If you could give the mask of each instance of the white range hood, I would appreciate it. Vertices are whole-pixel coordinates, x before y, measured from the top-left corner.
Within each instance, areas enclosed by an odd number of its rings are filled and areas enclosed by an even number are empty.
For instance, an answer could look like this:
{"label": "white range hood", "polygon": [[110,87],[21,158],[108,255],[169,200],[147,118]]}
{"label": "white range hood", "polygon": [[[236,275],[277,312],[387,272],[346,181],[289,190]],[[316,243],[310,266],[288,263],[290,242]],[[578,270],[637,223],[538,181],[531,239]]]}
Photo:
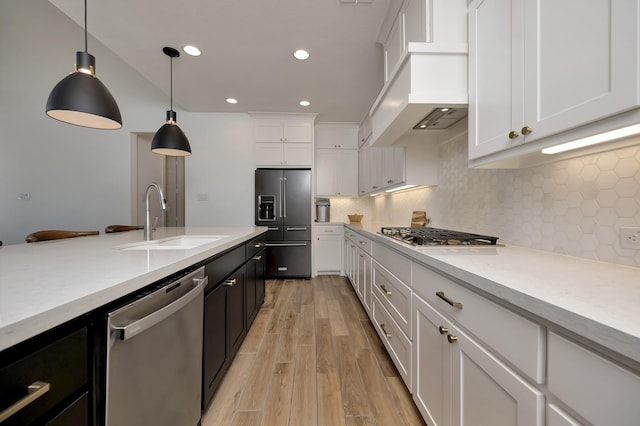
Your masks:
{"label": "white range hood", "polygon": [[[466,24],[466,0],[405,0],[392,25],[390,25],[384,40],[386,82],[369,112],[371,120],[372,132],[371,144],[375,146],[386,146],[391,145],[406,133],[429,132],[429,130],[412,130],[416,125],[437,108],[455,107],[459,112],[467,108],[468,102],[467,79],[467,58],[468,52]],[[414,23],[416,16],[422,16],[421,22]],[[409,40],[420,38],[427,41],[414,42]],[[419,37],[411,37],[415,33],[423,34]],[[420,27],[421,31],[414,30],[413,27]]]}

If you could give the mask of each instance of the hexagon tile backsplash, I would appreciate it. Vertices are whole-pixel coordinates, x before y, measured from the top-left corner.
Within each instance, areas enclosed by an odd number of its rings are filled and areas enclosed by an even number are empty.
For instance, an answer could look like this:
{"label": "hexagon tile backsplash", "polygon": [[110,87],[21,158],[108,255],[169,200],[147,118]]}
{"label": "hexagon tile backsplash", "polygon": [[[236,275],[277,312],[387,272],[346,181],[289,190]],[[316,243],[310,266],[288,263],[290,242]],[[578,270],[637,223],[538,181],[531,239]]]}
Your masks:
{"label": "hexagon tile backsplash", "polygon": [[413,210],[426,210],[432,226],[499,236],[500,242],[586,258],[640,267],[640,250],[620,249],[618,233],[621,226],[640,226],[640,145],[526,169],[469,169],[467,165],[467,133],[440,145],[439,186],[376,198],[373,202],[374,221],[393,222],[406,221]]}

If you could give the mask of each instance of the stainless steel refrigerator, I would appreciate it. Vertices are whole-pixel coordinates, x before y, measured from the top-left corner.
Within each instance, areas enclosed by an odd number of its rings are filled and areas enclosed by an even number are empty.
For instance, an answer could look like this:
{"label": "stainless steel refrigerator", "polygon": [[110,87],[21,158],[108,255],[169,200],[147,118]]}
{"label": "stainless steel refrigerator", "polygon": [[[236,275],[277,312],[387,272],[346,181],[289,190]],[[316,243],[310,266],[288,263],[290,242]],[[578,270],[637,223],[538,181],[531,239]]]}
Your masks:
{"label": "stainless steel refrigerator", "polygon": [[267,262],[266,273],[267,277],[299,277],[310,278],[311,274],[311,173],[310,169],[256,169],[255,176],[255,225],[268,227],[266,249]]}

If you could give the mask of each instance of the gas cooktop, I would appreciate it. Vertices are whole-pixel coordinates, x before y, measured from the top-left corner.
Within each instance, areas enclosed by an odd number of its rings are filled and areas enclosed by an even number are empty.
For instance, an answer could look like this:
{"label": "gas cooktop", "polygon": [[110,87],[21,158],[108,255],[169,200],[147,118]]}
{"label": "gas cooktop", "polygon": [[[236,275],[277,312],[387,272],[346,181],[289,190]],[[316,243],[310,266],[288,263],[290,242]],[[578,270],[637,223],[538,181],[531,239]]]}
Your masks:
{"label": "gas cooktop", "polygon": [[497,245],[498,237],[489,236],[429,227],[382,227],[380,234],[384,235],[415,246],[436,246],[449,245],[462,246]]}

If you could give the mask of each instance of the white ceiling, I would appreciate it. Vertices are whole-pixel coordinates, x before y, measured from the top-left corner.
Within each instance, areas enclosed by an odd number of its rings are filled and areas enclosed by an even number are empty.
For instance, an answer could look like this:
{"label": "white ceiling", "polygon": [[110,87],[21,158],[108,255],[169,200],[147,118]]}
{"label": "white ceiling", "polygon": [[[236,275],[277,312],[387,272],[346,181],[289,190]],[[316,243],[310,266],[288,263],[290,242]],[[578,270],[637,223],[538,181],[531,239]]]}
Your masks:
{"label": "white ceiling", "polygon": [[[318,113],[317,121],[359,122],[363,119],[383,84],[383,49],[377,41],[388,8],[399,0],[375,0],[371,3],[342,3],[338,0],[115,0],[104,1],[88,0],[88,31],[130,65],[165,92],[169,93],[169,58],[162,53],[162,47],[169,46],[180,49],[185,44],[196,44],[204,53],[196,59],[183,53],[174,62],[173,102],[189,112],[244,112],[253,111]],[[84,28],[83,2],[79,0],[49,0],[53,4]],[[311,58],[303,62],[293,59],[292,52],[299,48],[310,50]],[[224,102],[229,96],[238,99],[239,104],[231,105]],[[302,107],[297,104],[302,99],[311,101],[311,107]]]}

